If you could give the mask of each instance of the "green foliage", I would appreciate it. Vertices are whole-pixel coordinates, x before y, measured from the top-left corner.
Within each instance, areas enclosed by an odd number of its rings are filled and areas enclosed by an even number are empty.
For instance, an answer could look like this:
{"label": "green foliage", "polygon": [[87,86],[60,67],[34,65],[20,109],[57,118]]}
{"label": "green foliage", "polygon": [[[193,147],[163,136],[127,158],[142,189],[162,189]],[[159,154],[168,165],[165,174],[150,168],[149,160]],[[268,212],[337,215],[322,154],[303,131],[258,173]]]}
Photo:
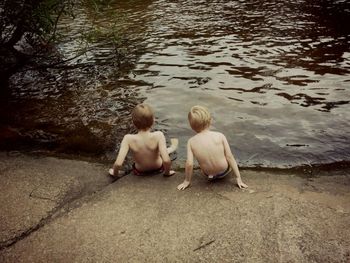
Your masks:
{"label": "green foliage", "polygon": [[[0,66],[0,75],[3,79],[0,78],[0,84],[5,81],[12,74],[27,62],[31,62],[32,66],[40,68],[67,66],[65,63],[72,60],[79,61],[77,58],[86,54],[90,51],[95,51],[101,48],[104,50],[111,50],[107,60],[98,63],[110,64],[119,67],[126,56],[126,38],[120,33],[119,26],[123,21],[121,16],[111,7],[115,2],[115,0],[0,0],[0,58],[3,62]],[[66,37],[62,31],[57,30],[61,18],[69,19],[70,16],[73,20],[75,16],[79,17],[82,14],[74,12],[84,12],[83,16],[87,15],[90,21],[78,32],[74,32],[74,41],[78,41],[77,49],[72,51],[66,61],[62,58],[56,49],[54,44],[60,40],[60,37]],[[88,65],[77,63],[74,67],[83,67]],[[72,37],[68,32],[68,38]]]}
{"label": "green foliage", "polygon": [[62,15],[73,15],[73,9],[74,5],[73,1],[49,0],[44,0],[39,4],[37,8],[33,10],[33,14],[32,18],[36,24],[37,32],[41,37],[47,40],[51,40],[55,39],[56,35],[56,31],[59,20]]}
{"label": "green foliage", "polygon": [[93,9],[94,9],[95,12],[100,12],[104,10],[110,6],[115,0],[83,0],[84,4],[89,7]]}
{"label": "green foliage", "polygon": [[87,12],[92,21],[87,27],[81,30],[80,35],[81,48],[76,51],[78,55],[83,54],[92,46],[101,43],[110,47],[114,48],[114,53],[118,53],[118,57],[123,54],[122,45],[122,39],[118,26],[122,18],[114,12],[108,12],[108,21],[105,20],[106,12],[113,10],[111,6],[116,0],[4,0],[0,2],[0,33],[0,53],[7,48],[13,49],[21,40],[22,45],[24,41],[35,49],[40,48],[43,44],[47,45],[58,40],[60,36],[57,31],[57,26],[59,22],[60,18],[69,16],[74,18],[75,9],[81,11],[81,7]]}
{"label": "green foliage", "polygon": [[79,40],[81,44],[80,49],[77,53],[84,53],[84,51],[95,50],[101,47],[109,49],[111,53],[109,55],[110,61],[105,61],[103,62],[119,66],[122,60],[126,57],[127,51],[127,42],[128,40],[125,33],[121,33],[121,25],[125,24],[125,17],[113,9],[113,4],[115,4],[115,0],[81,0],[80,4],[88,14],[90,23],[82,31],[81,29]]}
{"label": "green foliage", "polygon": [[91,43],[104,42],[111,43],[116,45],[120,42],[121,38],[121,34],[118,26],[119,22],[115,19],[112,18],[110,22],[104,23],[96,23],[91,26],[88,31],[84,32],[82,32],[82,36],[86,41]]}
{"label": "green foliage", "polygon": [[0,3],[0,33],[0,45],[11,47],[15,46],[22,38],[24,36],[31,40],[36,39],[40,39],[40,41],[49,41],[54,38],[58,21],[62,15],[71,13],[73,9],[74,0],[5,0]]}

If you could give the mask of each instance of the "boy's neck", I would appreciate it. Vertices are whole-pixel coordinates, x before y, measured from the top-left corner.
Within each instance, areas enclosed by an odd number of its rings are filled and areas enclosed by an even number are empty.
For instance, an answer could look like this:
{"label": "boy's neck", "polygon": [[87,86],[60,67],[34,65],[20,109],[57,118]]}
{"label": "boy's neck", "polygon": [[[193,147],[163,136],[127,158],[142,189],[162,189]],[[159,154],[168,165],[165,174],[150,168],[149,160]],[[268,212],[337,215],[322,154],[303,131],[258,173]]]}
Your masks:
{"label": "boy's neck", "polygon": [[149,133],[151,130],[151,128],[148,129],[140,130],[138,130],[139,135],[140,134]]}
{"label": "boy's neck", "polygon": [[203,133],[209,132],[210,130],[209,126],[208,128],[205,129],[199,132],[198,133],[198,134]]}

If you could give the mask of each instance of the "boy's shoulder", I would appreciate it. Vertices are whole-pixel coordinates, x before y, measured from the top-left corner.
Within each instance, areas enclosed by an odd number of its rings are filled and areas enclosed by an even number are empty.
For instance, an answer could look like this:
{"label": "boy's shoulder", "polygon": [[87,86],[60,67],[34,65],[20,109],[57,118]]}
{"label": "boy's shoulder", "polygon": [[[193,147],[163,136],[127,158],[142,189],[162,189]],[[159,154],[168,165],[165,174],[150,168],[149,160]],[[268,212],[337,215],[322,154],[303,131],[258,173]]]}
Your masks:
{"label": "boy's shoulder", "polygon": [[223,141],[227,140],[225,135],[221,132],[215,131],[214,134],[213,138],[214,136],[218,141],[225,142]]}
{"label": "boy's shoulder", "polygon": [[202,141],[204,139],[205,141],[205,138],[220,138],[224,137],[224,134],[220,132],[210,130],[209,132],[205,134],[197,133],[197,134],[193,136],[188,139],[188,143],[194,142],[198,140]]}
{"label": "boy's shoulder", "polygon": [[151,134],[155,136],[160,137],[164,136],[163,132],[161,131],[153,131]]}
{"label": "boy's shoulder", "polygon": [[[163,132],[159,131],[153,131],[155,132],[151,132],[152,137],[153,136],[160,137],[164,136]],[[140,136],[139,134],[127,134],[123,136],[125,137],[124,138],[128,139],[131,138],[136,138]]]}
{"label": "boy's shoulder", "polygon": [[152,134],[159,135],[164,135],[162,131],[153,131]]}
{"label": "boy's shoulder", "polygon": [[209,132],[204,135],[204,137],[201,137],[200,140],[206,140],[206,139],[210,140],[212,139],[218,141],[218,140],[222,140],[226,137],[225,136],[223,133],[216,131],[212,131],[210,130]]}
{"label": "boy's shoulder", "polygon": [[214,131],[210,130],[210,132],[212,135],[223,136],[223,133],[222,133],[218,131]]}
{"label": "boy's shoulder", "polygon": [[137,134],[125,134],[124,137],[124,139],[129,139],[137,136]]}
{"label": "boy's shoulder", "polygon": [[137,137],[137,135],[135,134],[125,134],[123,138],[123,142],[124,141],[129,144],[130,143],[136,139]]}
{"label": "boy's shoulder", "polygon": [[222,138],[226,138],[226,136],[221,132],[216,131],[212,131],[214,136],[216,136]]}
{"label": "boy's shoulder", "polygon": [[207,137],[224,137],[226,136],[222,133],[217,131],[208,130],[210,131],[204,135],[200,133],[197,134],[190,138],[190,140],[193,139],[205,136],[205,137],[209,136]]}
{"label": "boy's shoulder", "polygon": [[152,137],[157,140],[160,140],[164,138],[165,140],[165,137],[162,131],[155,131],[151,133]]}

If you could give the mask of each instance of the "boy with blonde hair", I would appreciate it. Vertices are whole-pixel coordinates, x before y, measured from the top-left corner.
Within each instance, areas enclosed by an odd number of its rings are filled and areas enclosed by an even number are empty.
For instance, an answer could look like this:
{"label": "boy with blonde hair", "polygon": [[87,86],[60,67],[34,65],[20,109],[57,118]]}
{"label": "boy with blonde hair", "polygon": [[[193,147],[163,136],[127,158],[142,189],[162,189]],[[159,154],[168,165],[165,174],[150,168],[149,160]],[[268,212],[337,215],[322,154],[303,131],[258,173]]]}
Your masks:
{"label": "boy with blonde hair", "polygon": [[233,171],[236,176],[237,184],[239,188],[245,188],[249,186],[242,182],[239,170],[236,162],[231,151],[230,147],[226,138],[222,133],[210,131],[209,129],[211,122],[211,117],[209,112],[205,107],[199,106],[193,106],[188,115],[188,119],[191,127],[197,134],[188,140],[187,147],[187,159],[185,169],[185,179],[183,183],[177,186],[178,190],[183,190],[190,186],[193,173],[193,161],[195,157],[198,161],[203,174],[211,181],[222,178],[229,174]]}
{"label": "boy with blonde hair", "polygon": [[178,139],[171,139],[172,147],[167,148],[164,134],[160,131],[151,132],[151,128],[154,123],[154,114],[152,108],[146,104],[138,104],[132,112],[132,121],[138,130],[138,134],[129,134],[125,135],[122,141],[117,158],[113,166],[109,171],[110,176],[120,177],[120,170],[130,148],[134,160],[133,169],[133,173],[137,175],[161,173],[164,172],[164,176],[170,176],[176,173],[170,170],[171,166],[171,161],[169,155],[177,149],[178,143]]}

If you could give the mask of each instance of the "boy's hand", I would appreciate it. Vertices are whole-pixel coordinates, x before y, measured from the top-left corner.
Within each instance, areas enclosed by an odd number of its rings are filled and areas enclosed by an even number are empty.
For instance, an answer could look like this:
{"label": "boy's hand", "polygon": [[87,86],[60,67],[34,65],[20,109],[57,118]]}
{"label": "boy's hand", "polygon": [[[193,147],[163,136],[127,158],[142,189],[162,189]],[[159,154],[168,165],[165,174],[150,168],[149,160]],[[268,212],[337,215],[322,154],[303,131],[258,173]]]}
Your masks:
{"label": "boy's hand", "polygon": [[177,188],[179,190],[183,190],[187,188],[190,184],[190,182],[185,180],[182,184],[178,185]]}
{"label": "boy's hand", "polygon": [[247,186],[246,184],[242,182],[241,178],[237,178],[237,184],[240,189],[248,188],[248,184]]}
{"label": "boy's hand", "polygon": [[168,174],[165,174],[164,172],[163,176],[165,177],[169,177],[175,174],[176,172],[172,170],[170,170]]}
{"label": "boy's hand", "polygon": [[113,177],[114,177],[114,170],[115,169],[111,168],[109,170],[109,175]]}
{"label": "boy's hand", "polygon": [[118,171],[118,175],[116,175],[114,174],[114,170],[115,169],[111,168],[109,170],[109,175],[114,178],[119,178],[124,176],[125,174],[125,172],[120,170]]}

